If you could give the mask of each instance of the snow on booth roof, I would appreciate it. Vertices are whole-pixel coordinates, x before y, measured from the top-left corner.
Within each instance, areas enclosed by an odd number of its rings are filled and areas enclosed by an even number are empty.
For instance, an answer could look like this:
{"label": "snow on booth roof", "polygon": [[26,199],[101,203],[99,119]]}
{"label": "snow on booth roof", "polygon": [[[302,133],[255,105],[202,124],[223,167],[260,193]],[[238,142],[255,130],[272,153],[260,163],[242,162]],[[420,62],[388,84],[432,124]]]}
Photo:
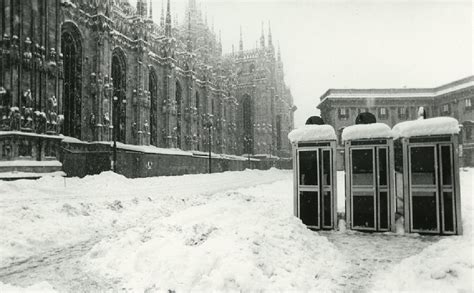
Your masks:
{"label": "snow on booth roof", "polygon": [[392,131],[388,125],[383,123],[373,123],[369,124],[360,124],[349,126],[344,129],[342,133],[342,141],[362,139],[381,138],[389,138],[393,137]]}
{"label": "snow on booth roof", "polygon": [[403,137],[424,136],[439,135],[458,134],[460,130],[459,124],[457,120],[451,117],[434,117],[436,118],[422,119],[402,122],[397,124],[393,127],[394,138]]}
{"label": "snow on booth roof", "polygon": [[296,129],[292,130],[288,135],[288,137],[291,143],[306,141],[319,141],[336,140],[336,135],[333,127],[329,125],[324,125],[308,124],[310,125],[305,125]]}

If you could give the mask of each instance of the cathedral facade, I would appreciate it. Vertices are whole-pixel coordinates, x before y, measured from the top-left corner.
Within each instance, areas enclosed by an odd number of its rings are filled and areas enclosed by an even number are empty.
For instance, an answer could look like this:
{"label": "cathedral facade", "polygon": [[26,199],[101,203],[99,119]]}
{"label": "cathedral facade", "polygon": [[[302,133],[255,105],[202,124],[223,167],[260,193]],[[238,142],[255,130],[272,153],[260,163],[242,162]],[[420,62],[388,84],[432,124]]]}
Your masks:
{"label": "cathedral facade", "polygon": [[270,29],[262,34],[259,47],[251,50],[244,50],[242,33],[238,49],[223,56],[220,35],[213,32],[194,0],[189,0],[185,20],[180,24],[172,20],[172,2],[168,1],[162,10],[159,24],[152,21],[153,11],[147,0],[138,0],[135,7],[126,0],[1,0],[1,20],[0,67],[1,131],[17,131],[56,135],[61,134],[85,141],[117,141],[128,144],[145,145],[195,151],[208,151],[210,143],[213,152],[231,154],[268,154],[289,158],[290,146],[286,138],[293,125],[293,113],[295,108],[289,88],[285,85],[283,67],[279,51],[275,49]]}

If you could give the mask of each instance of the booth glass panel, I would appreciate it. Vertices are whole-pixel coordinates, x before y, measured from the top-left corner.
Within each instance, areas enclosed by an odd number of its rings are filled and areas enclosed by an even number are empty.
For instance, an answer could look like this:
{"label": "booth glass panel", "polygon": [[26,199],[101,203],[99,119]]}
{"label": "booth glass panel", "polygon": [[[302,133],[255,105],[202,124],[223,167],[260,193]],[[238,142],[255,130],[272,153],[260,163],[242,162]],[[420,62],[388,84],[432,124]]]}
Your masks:
{"label": "booth glass panel", "polygon": [[373,149],[352,149],[352,185],[363,186],[373,186],[374,182],[373,153]]}
{"label": "booth glass panel", "polygon": [[379,193],[379,218],[380,216],[379,223],[380,229],[388,229],[388,219],[389,215],[388,200],[388,193],[385,191]]}
{"label": "booth glass panel", "polygon": [[425,231],[438,231],[437,206],[436,192],[418,191],[420,192],[413,192],[411,204],[412,204],[412,224],[414,230]]}
{"label": "booth glass panel", "polygon": [[451,192],[443,192],[443,223],[443,232],[454,232],[454,206],[453,193]]}
{"label": "booth glass panel", "polygon": [[324,192],[323,193],[323,227],[332,227],[331,218],[332,220],[332,201],[331,192],[327,191],[326,191]]}
{"label": "booth glass panel", "polygon": [[300,191],[300,218],[305,225],[310,226],[315,226],[319,227],[319,211],[318,207],[319,203],[318,196],[318,192],[314,191]]}
{"label": "booth glass panel", "polygon": [[387,176],[388,178],[387,165],[387,149],[383,148],[379,148],[378,151],[379,156],[378,160],[379,170],[379,185],[383,186],[387,186],[387,180],[388,182]]}
{"label": "booth glass panel", "polygon": [[452,167],[451,160],[451,150],[450,146],[445,145],[440,147],[441,149],[442,173],[441,171],[442,183],[444,185],[452,185],[452,176],[451,172]]}
{"label": "booth glass panel", "polygon": [[374,198],[372,194],[368,193],[360,192],[355,192],[352,198],[353,224],[354,227],[363,228],[371,228],[371,229],[375,228],[375,216],[374,218],[375,213]]}
{"label": "booth glass panel", "polygon": [[412,185],[432,185],[436,184],[435,163],[435,150],[434,146],[420,146],[418,147],[411,147],[410,151],[411,175],[411,181]]}
{"label": "booth glass panel", "polygon": [[318,164],[317,151],[300,151],[298,160],[299,164],[299,185],[318,185]]}
{"label": "booth glass panel", "polygon": [[322,184],[327,185],[331,185],[331,161],[330,150],[323,150],[322,153],[323,172],[322,176],[323,176],[322,180]]}

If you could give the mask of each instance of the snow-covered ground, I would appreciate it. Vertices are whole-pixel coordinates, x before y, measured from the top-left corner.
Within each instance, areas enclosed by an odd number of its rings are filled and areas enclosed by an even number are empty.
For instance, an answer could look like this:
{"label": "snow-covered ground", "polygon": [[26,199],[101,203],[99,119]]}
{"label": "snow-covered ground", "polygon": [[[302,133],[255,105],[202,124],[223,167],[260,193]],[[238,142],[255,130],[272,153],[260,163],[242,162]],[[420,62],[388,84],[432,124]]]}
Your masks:
{"label": "snow-covered ground", "polygon": [[[206,290],[231,291],[264,291],[377,290],[428,290],[447,291],[460,290],[472,291],[473,273],[472,236],[473,218],[472,185],[474,169],[461,170],[463,219],[465,235],[450,237],[358,233],[352,232],[312,232],[292,215],[292,172],[273,169],[268,171],[248,170],[241,172],[131,179],[109,172],[84,178],[44,178],[34,181],[0,182],[0,292],[21,291],[126,291],[137,292]],[[338,194],[343,195],[343,172],[338,173]],[[338,211],[344,211],[344,200],[338,198]]]}

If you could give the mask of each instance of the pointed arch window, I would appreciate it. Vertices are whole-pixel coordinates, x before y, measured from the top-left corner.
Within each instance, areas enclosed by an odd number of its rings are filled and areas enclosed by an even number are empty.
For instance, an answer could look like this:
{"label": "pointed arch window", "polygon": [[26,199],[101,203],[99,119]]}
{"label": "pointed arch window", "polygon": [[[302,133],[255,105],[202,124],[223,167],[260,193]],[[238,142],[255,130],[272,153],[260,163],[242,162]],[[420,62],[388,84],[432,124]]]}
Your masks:
{"label": "pointed arch window", "polygon": [[[200,99],[199,92],[196,91],[195,96],[195,104],[197,119],[197,128],[196,126],[197,132],[197,138],[199,139],[201,135],[201,121],[200,117],[201,113],[201,107],[200,103],[201,103]],[[197,146],[197,150],[201,150],[200,143],[198,139]]]}
{"label": "pointed arch window", "polygon": [[158,147],[158,92],[157,77],[155,71],[152,69],[149,74],[149,89],[151,102],[150,113],[150,144]]}
{"label": "pointed arch window", "polygon": [[113,96],[113,132],[115,137],[117,141],[125,143],[126,137],[126,106],[127,102],[126,97],[126,67],[125,56],[122,50],[117,48],[113,51],[112,58],[112,74],[114,91]]}
{"label": "pointed arch window", "polygon": [[70,23],[65,23],[62,28],[61,37],[61,51],[64,57],[63,105],[64,121],[62,131],[64,135],[79,138],[81,138],[81,124],[82,92],[82,41],[80,33],[77,27]]}
{"label": "pointed arch window", "polygon": [[182,144],[181,143],[181,136],[182,124],[181,120],[182,112],[181,113],[182,105],[182,89],[179,82],[177,80],[176,85],[175,97],[176,103],[176,144],[177,148],[181,148]]}
{"label": "pointed arch window", "polygon": [[243,122],[243,128],[244,142],[243,140],[244,146],[244,153],[248,154],[252,154],[253,152],[254,139],[253,135],[252,118],[252,102],[250,97],[247,93],[243,98],[242,106]]}

